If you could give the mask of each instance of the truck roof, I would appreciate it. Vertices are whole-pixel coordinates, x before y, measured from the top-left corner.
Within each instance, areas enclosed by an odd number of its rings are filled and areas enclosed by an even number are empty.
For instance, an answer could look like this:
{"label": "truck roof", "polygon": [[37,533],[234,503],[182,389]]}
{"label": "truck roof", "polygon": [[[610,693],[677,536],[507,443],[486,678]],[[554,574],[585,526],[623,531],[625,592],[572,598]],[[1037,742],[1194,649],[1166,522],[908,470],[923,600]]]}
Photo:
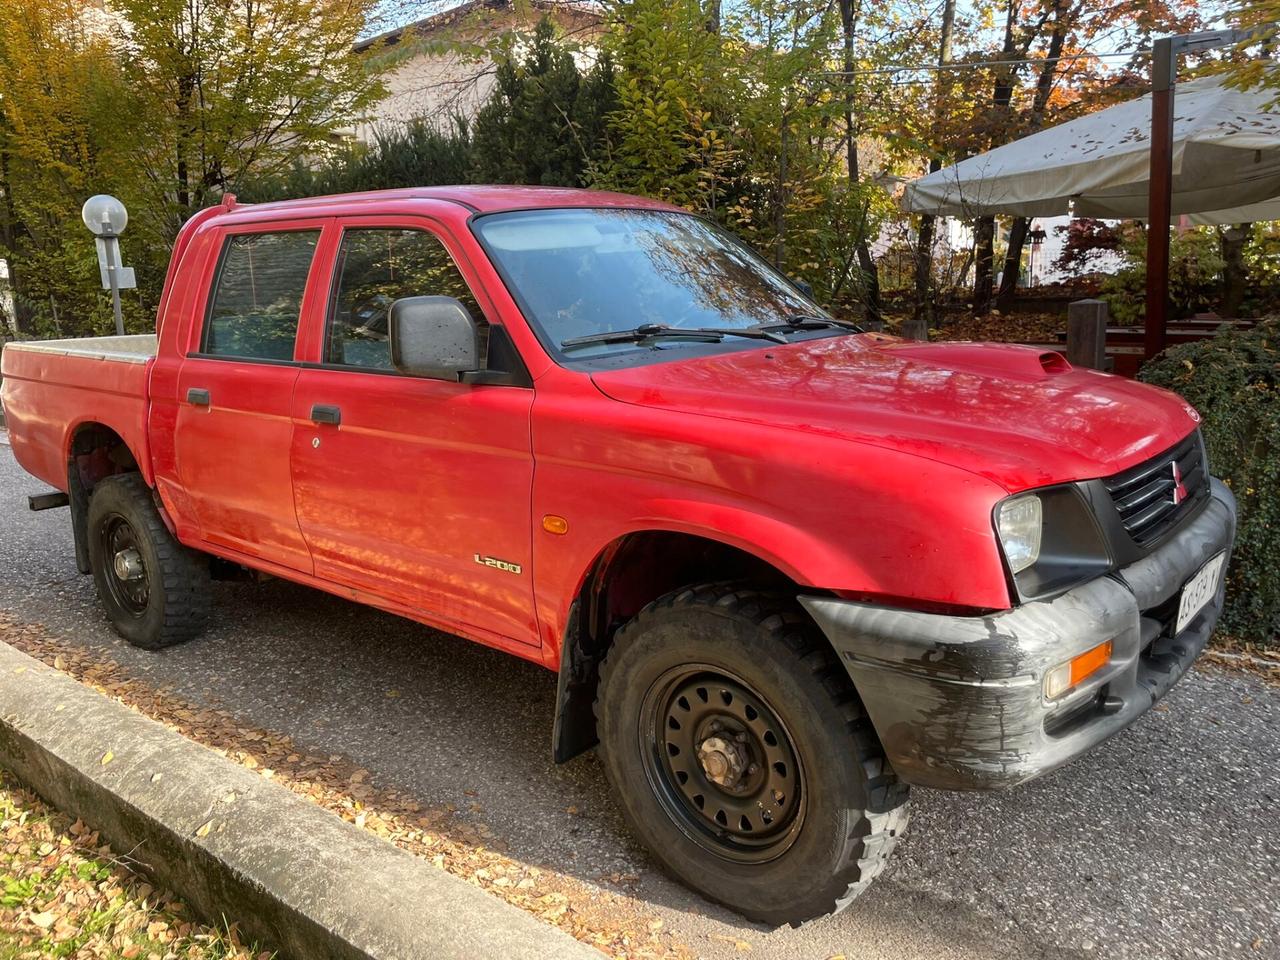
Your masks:
{"label": "truck roof", "polygon": [[492,185],[453,185],[444,186],[414,187],[332,195],[248,205],[256,210],[282,209],[301,213],[318,208],[328,209],[337,206],[360,206],[415,199],[443,200],[457,203],[479,213],[487,213],[522,209],[566,207],[635,207],[678,211],[682,208],[653,199],[612,192],[560,187]]}

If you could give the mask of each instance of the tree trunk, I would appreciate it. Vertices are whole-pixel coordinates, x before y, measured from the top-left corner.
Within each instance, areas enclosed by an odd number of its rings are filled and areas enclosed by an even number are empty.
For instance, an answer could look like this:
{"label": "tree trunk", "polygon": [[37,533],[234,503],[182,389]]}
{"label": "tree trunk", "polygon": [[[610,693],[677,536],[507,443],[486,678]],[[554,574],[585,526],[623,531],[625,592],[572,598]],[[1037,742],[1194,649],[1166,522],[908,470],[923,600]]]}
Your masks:
{"label": "tree trunk", "polygon": [[1031,220],[1025,217],[1017,217],[1012,221],[1001,277],[1001,281],[996,298],[997,309],[1003,313],[1009,312],[1012,308],[1016,294],[1021,271],[1021,259]]}
{"label": "tree trunk", "polygon": [[0,193],[4,200],[4,213],[0,220],[0,246],[7,250],[8,287],[13,307],[12,315],[7,318],[14,337],[21,339],[27,331],[19,294],[19,268],[16,251],[18,238],[25,230],[19,218],[14,199],[11,177],[12,173],[10,152],[0,148]]}
{"label": "tree trunk", "polygon": [[706,8],[706,14],[705,27],[708,33],[718,35],[721,31],[721,0],[708,0]]}
{"label": "tree trunk", "polygon": [[[1066,0],[1056,0],[1053,7],[1054,21],[1046,56],[1040,70],[1030,116],[1028,120],[1028,133],[1036,131],[1041,127],[1068,30],[1067,7]],[[1029,225],[1027,218],[1018,217],[1012,225],[997,301],[998,308],[1004,313],[1011,309],[1020,277],[1022,255]]]}
{"label": "tree trunk", "polygon": [[993,291],[993,275],[995,220],[991,215],[977,218],[974,228],[974,267],[975,275],[973,293],[973,312],[978,315],[984,315],[990,311]]}
{"label": "tree trunk", "polygon": [[[984,315],[989,312],[992,303],[993,285],[995,222],[993,216],[978,217],[975,224],[975,281],[973,295],[973,309],[976,315]],[[1017,67],[1011,63],[1006,70],[997,70],[992,97],[992,129],[997,115],[1008,111],[1012,98]],[[1001,59],[1016,60],[1018,51],[1015,32],[1019,8],[1017,0],[1008,0],[1006,8],[1006,20]]]}
{"label": "tree trunk", "polygon": [[[843,65],[845,89],[844,109],[849,189],[856,190],[860,182],[854,104],[854,46],[856,23],[854,0],[839,0],[843,34]],[[872,257],[866,235],[866,219],[865,214],[855,242],[855,250],[861,274],[866,318],[871,323],[883,322],[877,267]]]}
{"label": "tree trunk", "polygon": [[785,272],[786,241],[785,236],[786,225],[785,218],[787,199],[787,175],[788,123],[787,110],[784,104],[780,127],[780,150],[775,203],[775,267],[780,271]]}
{"label": "tree trunk", "polygon": [[192,199],[190,186],[191,176],[187,155],[188,150],[195,133],[195,126],[191,118],[192,104],[195,88],[195,78],[188,75],[178,77],[177,92],[175,104],[178,121],[176,125],[177,132],[176,155],[176,197],[178,205],[182,208],[181,215],[184,221],[191,209]]}
{"label": "tree trunk", "polygon": [[[933,324],[935,312],[933,298],[932,272],[935,237],[935,215],[926,213],[921,215],[915,257],[915,301],[914,318],[927,328]],[[935,122],[940,121],[943,110],[942,90],[947,71],[943,69],[950,61],[955,8],[955,0],[944,0],[939,46],[938,66],[935,87]],[[937,172],[942,166],[940,157],[936,152],[929,163],[929,173]],[[934,150],[939,149],[936,128]]]}
{"label": "tree trunk", "polygon": [[1220,309],[1223,317],[1229,319],[1237,318],[1247,290],[1244,248],[1251,232],[1252,224],[1242,224],[1228,227],[1220,233],[1221,252],[1225,263],[1223,277]]}

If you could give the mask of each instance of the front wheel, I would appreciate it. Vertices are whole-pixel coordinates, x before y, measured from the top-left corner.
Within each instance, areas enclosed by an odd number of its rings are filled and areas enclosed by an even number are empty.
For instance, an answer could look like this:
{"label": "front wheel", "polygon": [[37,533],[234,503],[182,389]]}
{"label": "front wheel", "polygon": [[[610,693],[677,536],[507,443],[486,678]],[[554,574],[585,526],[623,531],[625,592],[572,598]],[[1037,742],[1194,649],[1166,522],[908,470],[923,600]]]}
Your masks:
{"label": "front wheel", "polygon": [[666,870],[686,885],[756,921],[794,924],[845,908],[879,873],[907,823],[907,788],[896,779],[848,678],[814,625],[789,597],[726,585],[682,589],[652,603],[621,629],[602,666],[596,711],[605,768],[630,825]]}
{"label": "front wheel", "polygon": [[210,602],[210,579],[208,558],[183,546],[173,537],[161,518],[150,489],[138,474],[121,474],[102,479],[93,490],[87,513],[89,559],[99,595],[114,629],[131,644],[146,649],[158,649],[190,639],[202,632],[207,622]]}

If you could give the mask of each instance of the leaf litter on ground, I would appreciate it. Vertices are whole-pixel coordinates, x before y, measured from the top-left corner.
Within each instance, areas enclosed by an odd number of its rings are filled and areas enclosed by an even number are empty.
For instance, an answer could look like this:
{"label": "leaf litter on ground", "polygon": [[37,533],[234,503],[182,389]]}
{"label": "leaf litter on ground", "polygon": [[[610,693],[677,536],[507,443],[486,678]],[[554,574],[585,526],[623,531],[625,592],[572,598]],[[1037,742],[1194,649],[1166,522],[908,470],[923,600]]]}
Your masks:
{"label": "leaf litter on ground", "polygon": [[17,960],[52,958],[99,958],[103,960],[270,960],[271,955],[241,941],[234,926],[220,930],[193,920],[182,902],[146,882],[87,825],[52,809],[7,773],[0,771],[0,956]]}
{"label": "leaf litter on ground", "polygon": [[472,816],[464,819],[452,804],[428,809],[407,793],[375,784],[369,771],[345,756],[313,753],[283,734],[247,725],[226,711],[202,707],[132,677],[115,660],[103,659],[103,652],[80,648],[52,635],[39,624],[21,623],[0,615],[0,640],[62,672],[290,790],[352,823],[472,883],[619,960],[685,960],[695,953],[668,933],[650,910],[628,892],[638,878],[629,873],[601,877],[599,887],[545,865],[529,864],[509,856],[489,828]]}

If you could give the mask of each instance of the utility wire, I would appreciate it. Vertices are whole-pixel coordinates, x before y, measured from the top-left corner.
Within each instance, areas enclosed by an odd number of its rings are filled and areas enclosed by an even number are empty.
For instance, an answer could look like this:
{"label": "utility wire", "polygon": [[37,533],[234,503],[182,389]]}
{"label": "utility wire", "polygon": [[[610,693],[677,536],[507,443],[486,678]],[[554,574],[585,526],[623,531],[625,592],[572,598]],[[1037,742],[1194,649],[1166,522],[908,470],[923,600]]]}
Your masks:
{"label": "utility wire", "polygon": [[897,65],[879,68],[848,71],[822,71],[817,75],[830,76],[870,75],[963,69],[978,67],[992,67],[1038,65],[1050,62],[1067,62],[1081,60],[1094,60],[1108,58],[1128,58],[1150,55],[1150,50],[1137,50],[1094,54],[1065,55],[1057,57],[994,60],[982,61],[953,61],[945,64]]}

